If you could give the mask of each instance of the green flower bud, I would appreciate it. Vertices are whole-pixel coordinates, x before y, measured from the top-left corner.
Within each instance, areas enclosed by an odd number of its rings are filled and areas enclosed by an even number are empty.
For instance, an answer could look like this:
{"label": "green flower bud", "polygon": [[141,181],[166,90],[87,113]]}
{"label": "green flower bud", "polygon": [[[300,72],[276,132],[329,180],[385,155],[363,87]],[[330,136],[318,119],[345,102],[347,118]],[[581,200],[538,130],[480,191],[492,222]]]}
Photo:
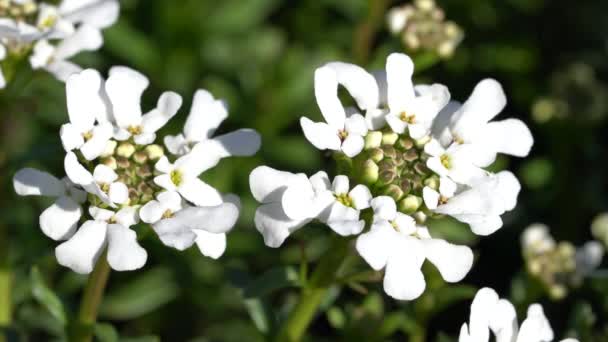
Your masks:
{"label": "green flower bud", "polygon": [[565,297],[567,293],[567,289],[562,285],[554,285],[549,287],[549,295],[554,299],[561,299]]}
{"label": "green flower bud", "polygon": [[139,203],[138,202],[139,198],[139,194],[137,190],[133,188],[129,188],[128,192],[129,196],[129,200],[131,204]]}
{"label": "green flower bud", "polygon": [[415,163],[414,168],[417,173],[422,176],[426,176],[430,171],[427,166],[424,163],[418,162]]}
{"label": "green flower bud", "polygon": [[133,154],[135,151],[135,146],[127,142],[124,142],[119,145],[116,149],[116,153],[119,157],[130,158]]}
{"label": "green flower bud", "polygon": [[431,189],[438,190],[439,188],[439,177],[435,176],[432,176],[424,180],[424,185],[430,187]]}
{"label": "green flower bud", "polygon": [[109,167],[114,170],[116,170],[118,166],[117,167],[117,162],[115,158],[113,157],[107,157],[102,159],[102,164],[103,164]]}
{"label": "green flower bud", "polygon": [[406,161],[408,162],[412,162],[418,159],[419,157],[417,150],[411,149],[406,152],[402,154],[402,158]]}
{"label": "green flower bud", "polygon": [[414,148],[414,142],[412,139],[405,137],[403,137],[399,139],[396,144],[397,147],[403,150],[410,150],[413,146]]}
{"label": "green flower bud", "polygon": [[371,184],[375,183],[378,179],[379,173],[379,167],[373,160],[369,159],[363,163],[363,167],[362,180],[364,183]]}
{"label": "green flower bud", "polygon": [[136,168],[136,173],[139,177],[146,178],[152,176],[153,173],[150,166],[146,164],[145,164]]}
{"label": "green flower bud", "polygon": [[375,149],[371,149],[368,154],[371,160],[375,161],[373,162],[378,162],[382,160],[384,157],[384,153],[382,149],[380,148],[373,148]]}
{"label": "green flower bud", "polygon": [[148,160],[148,154],[143,151],[138,151],[133,154],[133,160],[138,164],[143,164],[147,162]]}
{"label": "green flower bud", "polygon": [[397,176],[397,174],[392,170],[381,170],[378,177],[378,181],[377,181],[379,185],[387,185],[393,182]]}
{"label": "green flower bud", "polygon": [[398,206],[399,210],[400,211],[407,214],[411,214],[415,212],[419,209],[423,202],[422,198],[413,195],[409,195],[400,201]]}
{"label": "green flower bud", "polygon": [[130,167],[130,163],[128,159],[124,157],[119,157],[117,158],[116,159],[117,165],[119,169],[127,169]]}
{"label": "green flower bud", "polygon": [[402,190],[404,194],[408,194],[410,192],[412,187],[411,182],[407,179],[403,179],[400,184],[401,190]]}
{"label": "green flower bud", "polygon": [[393,132],[387,132],[383,134],[382,139],[382,144],[385,145],[394,145],[395,143],[399,137],[399,135]]}
{"label": "green flower bud", "polygon": [[421,148],[423,148],[431,139],[432,138],[428,135],[424,137],[415,141],[415,143],[416,147]]}
{"label": "green flower bud", "polygon": [[394,147],[389,145],[381,146],[384,153],[384,157],[386,158],[395,159],[397,154],[397,152]]}
{"label": "green flower bud", "polygon": [[117,142],[113,140],[109,140],[106,144],[105,148],[100,157],[109,157],[113,155],[114,155],[116,149],[117,143]]}
{"label": "green flower bud", "polygon": [[392,197],[395,201],[399,201],[405,194],[399,186],[392,184],[389,185],[383,189],[383,194]]}
{"label": "green flower bud", "polygon": [[427,214],[422,211],[417,211],[411,215],[416,221],[419,224],[423,224],[425,223],[427,219]]}
{"label": "green flower bud", "polygon": [[151,144],[153,145],[149,145],[144,149],[147,154],[149,160],[154,161],[158,160],[159,159],[163,156],[164,156],[164,150],[162,146],[155,144]]}
{"label": "green flower bud", "polygon": [[591,227],[592,233],[595,238],[600,241],[606,246],[608,246],[608,213],[603,213],[596,217],[593,221]]}
{"label": "green flower bud", "polygon": [[382,143],[382,139],[383,135],[382,132],[376,131],[370,131],[365,137],[365,142],[364,149],[367,150],[380,147]]}

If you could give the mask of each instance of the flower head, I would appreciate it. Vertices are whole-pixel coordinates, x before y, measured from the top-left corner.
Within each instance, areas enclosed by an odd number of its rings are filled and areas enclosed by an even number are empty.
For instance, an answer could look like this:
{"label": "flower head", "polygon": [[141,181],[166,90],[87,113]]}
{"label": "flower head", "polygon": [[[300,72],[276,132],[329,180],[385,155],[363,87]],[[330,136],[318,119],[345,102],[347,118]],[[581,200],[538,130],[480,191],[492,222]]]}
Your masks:
{"label": "flower head", "polygon": [[[446,282],[460,281],[472,267],[472,250],[434,237],[433,231],[427,227],[426,221],[447,215],[469,225],[472,231],[479,235],[490,235],[503,226],[501,215],[515,208],[521,186],[516,177],[506,170],[495,174],[484,169],[488,160],[479,157],[504,153],[522,156],[529,152],[532,136],[523,135],[527,140],[517,142],[526,149],[507,149],[499,134],[491,144],[485,145],[490,136],[466,135],[461,139],[451,132],[474,132],[481,124],[485,124],[505,106],[500,97],[486,98],[484,103],[477,94],[461,106],[451,102],[449,90],[441,84],[415,85],[412,79],[414,64],[407,55],[394,53],[388,57],[385,71],[369,73],[357,66],[339,62],[326,63],[315,71],[315,93],[318,105],[326,122],[316,123],[304,117],[300,120],[305,137],[320,150],[332,150],[337,172],[332,182],[324,170],[310,177],[276,170],[263,166],[253,171],[250,177],[250,185],[255,198],[262,203],[256,214],[256,226],[263,235],[266,243],[274,248],[281,245],[289,235],[312,220],[319,220],[341,236],[361,235],[357,238],[357,252],[376,270],[385,269],[384,288],[388,294],[399,299],[414,299],[424,291],[425,283],[421,270],[422,263],[427,259],[436,266]],[[345,109],[337,96],[338,85],[344,86],[354,99],[358,108]],[[462,119],[465,112],[481,112],[484,108],[493,113],[487,120]],[[371,207],[374,215],[368,215]]]}
{"label": "flower head", "polygon": [[[120,6],[118,0],[88,0],[84,1],[68,0],[63,0],[58,3],[54,1],[24,0],[9,0],[0,2],[0,62],[4,59],[28,59],[32,69],[44,69],[52,73],[59,79],[65,81],[71,74],[81,71],[80,67],[67,60],[82,51],[98,50],[103,44],[101,30],[112,25],[118,17]],[[0,89],[5,86],[6,80],[0,63]],[[12,70],[6,72],[12,73]]]}
{"label": "flower head", "polygon": [[[44,233],[55,240],[65,241],[56,248],[56,256],[59,263],[79,273],[90,273],[98,258],[104,255],[113,269],[123,271],[141,268],[147,260],[147,254],[137,241],[138,222],[142,221],[150,225],[164,244],[182,250],[196,244],[204,255],[215,258],[222,255],[226,247],[226,233],[232,229],[239,215],[240,201],[232,195],[222,196],[216,189],[199,179],[200,174],[214,166],[243,142],[236,137],[223,139],[212,144],[202,142],[194,145],[191,150],[174,160],[164,155],[163,148],[155,143],[157,133],[179,110],[182,100],[178,93],[166,92],[161,95],[155,108],[142,115],[140,98],[149,82],[144,75],[125,67],[113,67],[106,82],[95,70],[85,70],[71,76],[66,83],[67,103],[70,122],[61,127],[60,134],[66,154],[63,165],[68,179],[61,181],[46,173],[32,169],[22,169],[14,177],[15,191],[21,195],[39,195],[56,197],[57,201],[40,216],[40,224]],[[249,135],[260,141],[256,132],[249,131]],[[88,206],[88,216],[81,205]],[[257,149],[259,145],[247,149]]]}

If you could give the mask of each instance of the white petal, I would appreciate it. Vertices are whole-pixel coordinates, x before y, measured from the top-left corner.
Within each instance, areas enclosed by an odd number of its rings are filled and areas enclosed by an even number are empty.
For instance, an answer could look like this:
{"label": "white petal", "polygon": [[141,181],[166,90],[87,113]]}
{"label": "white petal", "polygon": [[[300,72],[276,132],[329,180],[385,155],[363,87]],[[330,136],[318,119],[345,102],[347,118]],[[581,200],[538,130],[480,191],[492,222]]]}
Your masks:
{"label": "white petal", "polygon": [[68,123],[61,126],[60,131],[60,135],[63,146],[66,152],[78,148],[84,144],[84,139],[79,129],[70,123]]}
{"label": "white petal", "polygon": [[424,260],[424,253],[421,243],[414,238],[402,237],[399,241],[395,242],[399,245],[394,250],[387,263],[383,283],[385,292],[390,296],[399,300],[412,300],[420,296],[424,291],[426,284],[424,277],[421,271],[421,267]]}
{"label": "white petal", "polygon": [[115,182],[110,185],[108,193],[109,198],[112,203],[125,204],[129,199],[128,187],[124,183],[120,182]]}
{"label": "white petal", "polygon": [[388,94],[387,99],[389,108],[393,111],[398,111],[407,110],[409,104],[414,97],[414,89],[412,81],[412,78],[414,70],[414,65],[412,61],[407,55],[399,53],[393,53],[387,57],[386,67]]}
{"label": "white petal", "polygon": [[103,250],[106,242],[106,234],[107,226],[105,222],[97,221],[86,221],[71,239],[63,243],[56,247],[55,252],[58,263],[73,270],[74,272],[82,274],[87,274],[92,271],[98,258]]}
{"label": "white petal", "polygon": [[155,169],[160,172],[163,173],[170,173],[174,168],[172,164],[171,164],[166,156],[162,156],[156,163],[155,165]]}
{"label": "white petal", "polygon": [[157,199],[165,210],[169,210],[173,212],[173,213],[177,212],[183,208],[182,199],[178,192],[172,191],[164,191],[157,195]]}
{"label": "white petal", "polygon": [[302,220],[290,220],[285,214],[280,203],[273,203],[260,206],[255,213],[255,225],[258,231],[263,235],[264,241],[267,246],[275,248],[281,246],[287,237],[310,221],[310,219]]}
{"label": "white petal", "polygon": [[66,83],[66,95],[69,119],[71,123],[82,133],[87,132],[93,128],[97,113],[106,110],[105,105],[99,95],[102,82],[100,74],[96,70],[88,69],[76,74],[70,76]]}
{"label": "white petal", "polygon": [[454,197],[453,196],[457,189],[457,184],[448,178],[443,176],[440,180],[439,191],[440,194],[448,198]]}
{"label": "white petal", "polygon": [[368,129],[373,130],[379,130],[383,128],[386,124],[386,119],[387,111],[384,109],[371,109],[366,112],[365,118]]}
{"label": "white petal", "polygon": [[474,341],[489,341],[490,332],[489,331],[490,320],[492,319],[499,300],[497,293],[492,288],[483,288],[478,291],[473,300],[471,307],[469,328],[470,334]]}
{"label": "white petal", "polygon": [[521,186],[514,174],[508,171],[501,171],[495,176],[498,178],[497,195],[498,198],[502,199],[503,205],[503,210],[508,211],[513,210],[517,203],[517,199],[518,195],[521,190]]}
{"label": "white petal", "polygon": [[139,209],[139,215],[142,221],[150,224],[158,222],[161,218],[166,209],[159,201],[154,200],[147,203]]}
{"label": "white petal", "polygon": [[141,247],[137,241],[137,234],[132,230],[119,224],[110,224],[108,227],[108,250],[107,259],[112,269],[119,271],[130,271],[139,269],[144,266],[147,260],[147,252]]}
{"label": "white petal", "polygon": [[332,68],[325,66],[315,69],[314,84],[316,101],[323,116],[328,125],[335,130],[343,129],[346,116],[344,109],[338,97],[338,82],[336,73]]}
{"label": "white petal", "polygon": [[281,171],[265,166],[256,167],[250,174],[249,179],[250,188],[253,196],[258,202],[266,203],[282,201],[281,200],[283,193],[292,180],[297,179],[297,175],[289,172]]}
{"label": "white petal", "polygon": [[173,154],[180,156],[185,154],[190,151],[190,147],[184,136],[182,134],[174,135],[168,135],[164,137],[164,143],[168,151]]}
{"label": "white petal", "polygon": [[167,91],[162,94],[158,100],[156,108],[146,114],[142,118],[142,128],[144,133],[154,133],[164,126],[173,116],[175,116],[182,104],[182,97],[175,92]]}
{"label": "white petal", "polygon": [[408,125],[393,113],[391,113],[385,116],[386,121],[389,126],[395,133],[402,134],[404,133]]}
{"label": "white petal", "polygon": [[328,174],[324,171],[319,171],[313,175],[309,178],[315,192],[319,192],[326,191],[332,189],[331,182],[330,182]]}
{"label": "white petal", "polygon": [[[329,68],[334,72],[338,84],[342,85],[354,99],[360,109],[364,110],[377,108],[379,103],[379,90],[375,78],[364,69],[359,66],[353,64],[340,62],[332,62],[327,64],[322,68]],[[317,85],[315,76],[315,94]]]}
{"label": "white petal", "polygon": [[508,300],[500,299],[494,308],[491,317],[489,326],[492,331],[495,334],[497,342],[509,342],[513,341],[518,330],[517,315],[514,307]]}
{"label": "white petal", "polygon": [[218,259],[225,252],[227,243],[226,242],[226,234],[215,234],[211,233],[201,230],[195,230],[196,239],[195,241],[199,249],[203,255],[214,259]]}
{"label": "white petal", "polygon": [[472,232],[478,235],[483,236],[487,236],[492,234],[502,227],[503,223],[501,217],[497,215],[478,215],[471,214],[467,215],[451,215],[461,222],[469,224]]}
{"label": "white petal", "polygon": [[378,271],[386,266],[388,259],[392,252],[392,248],[391,247],[394,241],[396,233],[387,221],[383,221],[383,224],[374,224],[369,232],[362,234],[357,238],[356,245],[357,251],[361,256],[374,270]]}
{"label": "white petal", "polygon": [[286,188],[281,198],[281,202],[284,212],[290,219],[299,220],[310,218],[314,215],[314,203],[315,193],[311,183],[305,174],[299,174],[293,177],[289,184]]}
{"label": "white petal", "polygon": [[258,151],[261,145],[261,137],[255,130],[249,129],[239,129],[239,130],[215,137],[213,141],[218,142],[221,149],[221,154],[223,157],[234,156],[252,156]]}
{"label": "white petal", "polygon": [[402,235],[411,235],[415,233],[421,238],[428,238],[428,229],[421,227],[417,227],[416,222],[414,218],[408,215],[404,214],[398,211],[394,220],[392,223],[396,225],[397,228]]}
{"label": "white petal", "polygon": [[100,164],[95,167],[93,174],[93,177],[96,182],[102,184],[110,184],[115,181],[118,177],[118,176],[114,170],[107,166],[103,164]]}
{"label": "white petal", "polygon": [[120,6],[118,1],[114,0],[97,1],[95,0],[84,1],[80,0],[65,0],[61,2],[59,9],[63,17],[75,23],[85,23],[97,28],[105,28],[111,26],[117,19],[119,14]]}
{"label": "white petal", "polygon": [[60,180],[48,173],[30,168],[25,168],[18,171],[13,178],[13,185],[16,193],[21,196],[26,196],[35,195],[57,197],[62,196],[66,191],[64,183]]}
{"label": "white petal", "polygon": [[159,175],[154,178],[154,183],[159,186],[163,189],[170,191],[175,191],[177,190],[177,186],[175,185],[171,179],[171,176],[168,174],[163,174]]}
{"label": "white petal", "polygon": [[412,124],[408,125],[408,132],[411,138],[417,140],[417,139],[421,139],[428,135],[430,133],[431,125],[429,124],[420,124],[416,123],[418,124]]}
{"label": "white petal", "polygon": [[349,180],[347,176],[343,175],[339,175],[334,178],[334,179],[332,183],[332,189],[335,194],[346,194],[348,193],[350,188],[349,184]]}
{"label": "white petal", "polygon": [[181,184],[178,187],[178,192],[187,200],[198,206],[215,206],[223,203],[222,198],[218,191],[198,178],[187,178],[182,180]]}
{"label": "white petal", "polygon": [[438,192],[428,186],[423,188],[423,196],[424,202],[427,208],[431,210],[433,210],[437,208],[439,202],[440,196]]}
{"label": "white petal", "polygon": [[363,150],[364,144],[364,138],[359,135],[349,134],[347,138],[343,142],[341,148],[345,155],[352,158],[359,154]]}
{"label": "white petal", "polygon": [[360,210],[366,209],[370,207],[370,203],[372,196],[370,190],[364,185],[357,185],[348,193],[353,202],[355,209]]}
{"label": "white petal", "polygon": [[239,208],[235,205],[231,203],[223,203],[217,206],[201,207],[188,207],[178,212],[175,216],[178,219],[185,225],[192,229],[199,230],[203,230],[214,234],[225,233],[229,231],[234,227],[239,215]]}
{"label": "white petal", "polygon": [[68,152],[64,160],[64,167],[67,175],[72,182],[76,184],[83,185],[90,185],[93,181],[93,175],[80,164],[76,156],[73,152]]}
{"label": "white petal", "polygon": [[440,239],[431,239],[427,240],[421,240],[424,245],[427,259],[436,266],[445,281],[450,282],[457,282],[463,279],[472,267],[473,259],[473,254],[470,248],[466,246],[457,246]]}
{"label": "white petal", "polygon": [[455,101],[449,101],[447,105],[440,111],[433,122],[432,129],[432,136],[440,142],[442,146],[446,147],[453,142],[453,137],[450,128],[450,124],[452,120],[454,113],[460,109],[462,103]]}
{"label": "white petal", "polygon": [[389,220],[389,221],[394,219],[397,213],[397,209],[396,204],[393,198],[388,196],[379,196],[370,200],[370,204],[373,209],[374,215],[375,218],[379,218],[385,220]]}
{"label": "white petal", "polygon": [[442,177],[446,176],[449,174],[449,170],[441,163],[441,161],[440,157],[432,157],[427,160],[426,165],[429,169],[433,171]]}
{"label": "white petal", "polygon": [[541,341],[552,341],[554,337],[553,331],[547,319],[544,314],[542,307],[538,304],[532,304],[528,309],[528,314],[526,319],[522,322],[516,342]]}
{"label": "white petal", "polygon": [[149,83],[148,79],[142,74],[132,69],[125,67],[119,66],[117,67],[112,67],[110,71],[110,75],[105,85],[106,92],[112,104],[115,122],[121,127],[126,128],[130,126],[140,126],[142,113],[140,103],[141,96],[144,90],[148,87]]}
{"label": "white petal", "polygon": [[331,220],[326,223],[332,230],[342,236],[356,235],[362,232],[365,226],[365,220]]}
{"label": "white petal", "polygon": [[305,117],[301,117],[300,122],[304,134],[308,141],[316,147],[321,150],[329,149],[334,150],[340,150],[341,144],[337,129],[325,123],[320,122],[316,123]]}
{"label": "white petal", "polygon": [[202,173],[215,166],[219,163],[221,156],[216,144],[209,141],[204,141],[195,145],[189,153],[177,159],[174,164],[175,168],[179,170],[189,177],[197,177]]}
{"label": "white petal", "polygon": [[479,142],[481,146],[492,150],[496,153],[501,153],[520,157],[524,157],[528,155],[530,151],[534,141],[531,133],[528,127],[521,120],[515,119],[508,119],[500,121],[492,122],[487,124],[482,132],[482,135],[475,143]]}
{"label": "white petal", "polygon": [[224,102],[219,100],[214,99],[212,95],[207,91],[203,89],[199,89],[195,94],[190,112],[184,127],[184,134],[187,140],[194,142],[198,142],[210,138],[218,127],[228,117],[228,111]]}
{"label": "white petal", "polygon": [[63,82],[67,81],[71,75],[81,72],[83,69],[76,64],[65,60],[52,60],[45,68],[46,70],[59,80]]}
{"label": "white petal", "polygon": [[70,238],[76,230],[78,226],[78,222],[82,215],[82,209],[78,203],[68,197],[62,196],[57,199],[54,204],[47,208],[40,216],[39,221],[41,229],[45,235],[54,240],[64,240]]}
{"label": "white petal", "polygon": [[424,147],[424,152],[434,157],[438,157],[445,153],[445,150],[441,144],[435,139],[431,139]]}
{"label": "white petal", "polygon": [[134,139],[135,144],[142,146],[153,144],[156,139],[156,134],[154,133],[143,133],[135,136]]}
{"label": "white petal", "polygon": [[100,156],[104,152],[108,142],[112,138],[113,132],[113,128],[112,124],[106,122],[95,126],[92,132],[92,138],[83,144],[80,148],[80,150],[85,158],[90,161]]}
{"label": "white petal", "polygon": [[152,225],[153,228],[163,243],[168,246],[180,250],[184,250],[193,245],[196,237],[191,228],[186,225],[186,224],[176,217],[164,219],[157,222]]}
{"label": "white petal", "polygon": [[60,60],[68,59],[83,51],[93,51],[99,49],[103,44],[103,38],[99,29],[86,25],[82,25],[71,35],[60,41],[55,50],[55,59]]}
{"label": "white petal", "polygon": [[362,115],[358,114],[354,114],[347,118],[345,122],[345,129],[349,134],[353,134],[363,136],[367,134],[368,130],[367,125],[365,119]]}

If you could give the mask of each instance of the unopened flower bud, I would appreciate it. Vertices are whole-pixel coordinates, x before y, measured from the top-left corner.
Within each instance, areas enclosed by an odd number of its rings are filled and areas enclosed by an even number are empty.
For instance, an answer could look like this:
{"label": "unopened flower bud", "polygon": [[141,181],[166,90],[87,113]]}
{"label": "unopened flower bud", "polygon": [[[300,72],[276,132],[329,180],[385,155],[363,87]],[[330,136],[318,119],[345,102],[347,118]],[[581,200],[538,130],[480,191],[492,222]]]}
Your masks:
{"label": "unopened flower bud", "polygon": [[371,150],[368,152],[370,159],[374,161],[374,162],[378,162],[382,160],[384,157],[384,153],[382,149],[380,148],[375,148]]}
{"label": "unopened flower bud", "polygon": [[102,164],[103,164],[109,167],[114,170],[115,170],[118,168],[116,159],[115,158],[110,156],[102,159]]}
{"label": "unopened flower bud", "polygon": [[439,178],[436,176],[432,176],[424,180],[424,185],[430,187],[431,189],[438,190],[439,188]]}
{"label": "unopened flower bud", "polygon": [[143,151],[138,151],[133,154],[133,160],[138,164],[143,164],[147,162],[148,160],[148,154]]}
{"label": "unopened flower bud", "polygon": [[401,190],[402,190],[404,194],[408,194],[411,190],[411,182],[407,179],[403,179],[400,184]]}
{"label": "unopened flower bud", "polygon": [[393,184],[389,184],[386,188],[383,189],[383,194],[392,197],[395,201],[399,201],[405,194],[399,186]]}
{"label": "unopened flower bud", "polygon": [[608,213],[603,213],[596,217],[593,221],[591,227],[592,233],[595,238],[600,241],[606,246],[608,246]]}
{"label": "unopened flower bud", "polygon": [[363,168],[362,179],[364,183],[371,184],[375,183],[378,179],[379,173],[379,167],[373,160],[369,159],[363,163]]}
{"label": "unopened flower bud", "polygon": [[562,285],[552,285],[554,286],[550,286],[549,291],[551,298],[556,299],[561,299],[565,297],[567,293],[567,289]]}
{"label": "unopened flower bud", "polygon": [[418,162],[414,165],[415,172],[416,171],[419,175],[423,176],[427,175],[430,171],[426,165],[424,164],[426,163]]}
{"label": "unopened flower bud", "polygon": [[422,198],[413,195],[409,195],[402,199],[399,203],[399,211],[404,212],[402,213],[410,214],[415,212],[419,209],[423,202]]}
{"label": "unopened flower bud", "polygon": [[123,157],[118,157],[117,159],[116,157],[117,167],[120,169],[126,169],[130,167],[130,163],[128,159]]}
{"label": "unopened flower bud", "polygon": [[160,145],[154,144],[150,145],[149,145],[145,148],[145,152],[147,153],[149,160],[150,160],[154,161],[160,159],[163,155],[164,157],[164,151],[163,149]]}
{"label": "unopened flower bud", "polygon": [[367,150],[375,148],[380,147],[382,143],[382,139],[383,135],[382,132],[376,131],[370,131],[365,137],[365,143],[364,148]]}
{"label": "unopened flower bud", "polygon": [[418,159],[419,157],[417,150],[411,149],[406,152],[402,154],[402,158],[406,161],[408,162],[412,162]]}
{"label": "unopened flower bud", "polygon": [[106,144],[105,148],[100,157],[108,157],[114,155],[115,150],[117,145],[117,142],[113,140],[109,140]]}
{"label": "unopened flower bud", "polygon": [[416,140],[415,139],[415,143],[416,147],[421,148],[423,148],[431,139],[430,135],[428,135],[420,139]]}
{"label": "unopened flower bud", "polygon": [[381,185],[385,185],[389,184],[393,182],[397,176],[397,175],[394,171],[389,169],[390,170],[381,170],[378,177],[378,183]]}
{"label": "unopened flower bud", "polygon": [[399,135],[393,132],[387,132],[382,134],[382,145],[394,145],[397,140],[399,137]]}
{"label": "unopened flower bud", "polygon": [[139,199],[139,193],[136,189],[132,188],[129,188],[128,192],[129,196],[129,199],[130,203],[137,203]]}
{"label": "unopened flower bud", "polygon": [[122,142],[116,149],[116,153],[119,157],[130,158],[133,154],[135,151],[135,146],[127,142]]}
{"label": "unopened flower bud", "polygon": [[136,169],[137,176],[144,178],[152,176],[152,171],[149,165],[145,164],[140,166]]}
{"label": "unopened flower bud", "polygon": [[419,9],[423,11],[428,12],[434,9],[435,7],[435,1],[433,0],[416,0],[415,2],[415,6]]}
{"label": "unopened flower bud", "polygon": [[387,171],[395,172],[396,171],[396,167],[393,161],[389,159],[385,159],[378,163],[378,164],[380,171],[380,172]]}
{"label": "unopened flower bud", "polygon": [[414,141],[411,139],[406,137],[402,137],[396,142],[396,146],[401,149],[406,150],[407,150],[411,149],[414,145]]}
{"label": "unopened flower bud", "polygon": [[384,153],[384,157],[387,158],[393,159],[396,157],[397,153],[397,152],[394,147],[389,145],[381,146]]}

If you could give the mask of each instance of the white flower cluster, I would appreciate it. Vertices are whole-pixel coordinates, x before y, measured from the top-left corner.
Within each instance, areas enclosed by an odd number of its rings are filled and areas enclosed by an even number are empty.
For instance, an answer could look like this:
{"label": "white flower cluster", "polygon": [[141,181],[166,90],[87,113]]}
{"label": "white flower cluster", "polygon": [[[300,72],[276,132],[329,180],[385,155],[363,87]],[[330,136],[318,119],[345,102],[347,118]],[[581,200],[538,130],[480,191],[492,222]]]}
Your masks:
{"label": "white flower cluster", "polygon": [[521,237],[522,252],[528,272],[539,280],[546,288],[550,296],[555,299],[560,299],[566,296],[570,287],[578,287],[586,277],[599,267],[603,259],[605,251],[603,245],[597,241],[589,241],[579,247],[575,247],[572,243],[565,241],[557,243],[549,232],[549,227],[543,224],[534,224],[527,227]]}
{"label": "white flower cluster", "polygon": [[[459,342],[486,342],[490,341],[490,330],[494,335],[497,342],[504,342],[508,341],[519,342],[551,342],[554,338],[554,333],[549,322],[544,313],[542,306],[539,304],[533,304],[529,306],[526,319],[519,326],[515,308],[508,300],[499,298],[498,294],[491,288],[482,288],[477,293],[472,303],[470,315],[469,324],[464,323],[460,331]],[[564,342],[577,342],[577,340],[572,338],[568,338],[561,341]]]}
{"label": "white flower cluster", "polygon": [[[47,173],[28,168],[19,171],[14,178],[15,191],[21,195],[39,195],[57,198],[54,204],[44,211],[40,217],[40,227],[47,236],[57,241],[68,240],[56,247],[56,256],[59,263],[79,273],[90,273],[107,246],[107,260],[114,270],[133,270],[144,266],[148,253],[137,243],[137,234],[131,228],[141,220],[150,225],[164,244],[182,250],[196,243],[203,254],[217,259],[226,249],[226,233],[234,226],[239,214],[239,198],[233,195],[224,196],[199,178],[202,173],[213,167],[224,157],[252,155],[260,148],[260,137],[254,130],[243,129],[213,138],[214,132],[228,114],[225,104],[204,90],[197,91],[183,133],[178,140],[170,135],[164,138],[167,148],[176,158],[173,162],[165,155],[162,146],[155,144],[156,134],[178,111],[183,99],[175,92],[165,92],[160,96],[156,107],[144,114],[139,101],[149,82],[144,75],[125,67],[113,67],[106,82],[96,70],[88,69],[70,76],[66,83],[67,106],[70,122],[61,127],[60,135],[66,153],[64,164],[67,177],[61,180]],[[88,206],[88,219],[83,209],[82,205]]]}
{"label": "white flower cluster", "polygon": [[[13,67],[14,61],[24,58],[28,58],[32,69],[44,69],[53,74],[60,80],[65,81],[69,75],[82,69],[67,60],[82,51],[98,50],[102,45],[103,41],[101,30],[110,26],[118,19],[120,5],[118,0],[64,0],[57,2],[30,0],[0,0],[0,62],[4,61]],[[4,88],[6,84],[6,79],[0,64],[0,88]]]}
{"label": "white flower cluster", "polygon": [[[375,271],[385,268],[384,289],[391,297],[407,300],[418,298],[426,288],[421,266],[425,259],[436,265],[445,281],[458,282],[468,273],[473,261],[472,251],[467,246],[457,246],[433,237],[433,233],[424,225],[426,218],[447,215],[467,224],[478,235],[490,235],[502,226],[501,215],[515,207],[520,186],[515,176],[507,170],[494,174],[483,169],[494,162],[498,153],[524,157],[528,154],[533,143],[531,133],[524,123],[516,119],[492,121],[504,108],[507,99],[499,83],[491,79],[482,80],[463,104],[451,102],[448,88],[439,84],[414,86],[412,79],[414,68],[413,62],[407,55],[395,53],[388,57],[385,71],[372,74],[355,65],[338,62],[328,63],[315,71],[315,96],[325,122],[314,122],[304,116],[300,121],[305,137],[318,149],[335,151],[339,175],[331,182],[327,173],[321,171],[311,177],[275,170],[265,166],[255,169],[250,176],[250,184],[253,195],[262,204],[256,212],[255,223],[268,246],[277,247],[293,232],[314,219],[320,220],[341,236],[358,235],[369,225],[371,229],[358,236],[356,247],[359,253]],[[338,96],[338,86],[343,85],[352,96],[357,106],[344,108]],[[370,207],[374,217],[366,222],[360,214]]]}

